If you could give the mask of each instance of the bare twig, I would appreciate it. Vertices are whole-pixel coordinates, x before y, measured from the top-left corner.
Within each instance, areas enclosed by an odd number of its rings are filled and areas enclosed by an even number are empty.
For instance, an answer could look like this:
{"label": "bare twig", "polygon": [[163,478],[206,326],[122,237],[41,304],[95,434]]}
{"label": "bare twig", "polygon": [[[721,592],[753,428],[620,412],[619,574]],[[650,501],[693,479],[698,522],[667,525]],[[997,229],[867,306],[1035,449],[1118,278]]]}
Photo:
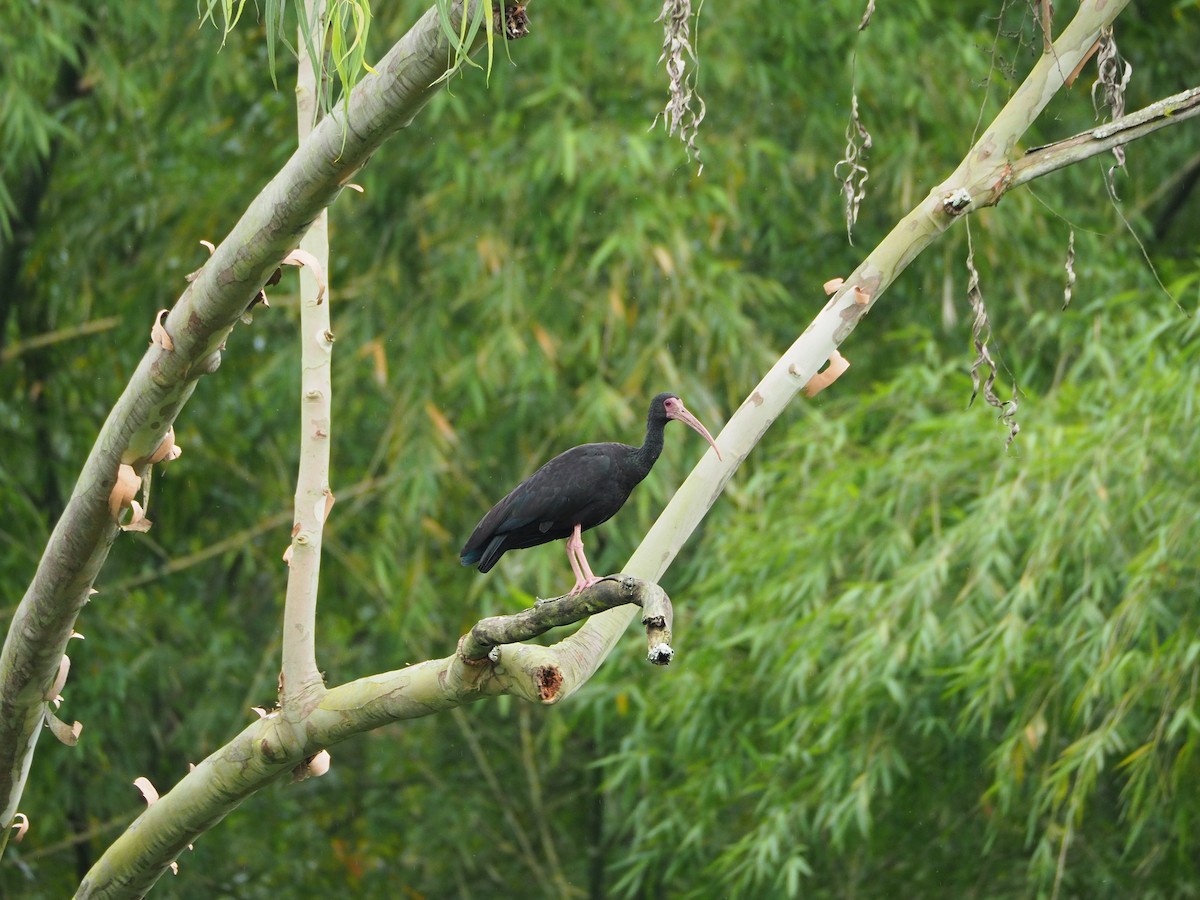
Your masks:
{"label": "bare twig", "polygon": [[74,326],[59,329],[14,343],[0,350],[0,364],[5,364],[25,353],[60,342],[99,333],[116,327],[120,321],[119,317],[111,316],[90,321]]}
{"label": "bare twig", "polygon": [[[1002,187],[1007,190],[1144,137],[1164,127],[1178,125],[1200,114],[1200,87],[1194,87],[1158,101],[1125,116],[1055,143],[1030,149],[1024,156],[1012,162],[1008,181]],[[994,203],[1002,194],[989,201]]]}
{"label": "bare twig", "polygon": [[[666,665],[674,654],[670,648],[672,611],[669,599],[659,585],[623,575],[610,575],[577,594],[541,601],[536,606],[514,614],[481,619],[459,642],[459,654],[467,663],[478,663],[488,658],[495,660],[495,650],[505,645],[524,641],[558,627],[576,622],[621,605],[633,604],[643,608],[643,622],[647,629],[648,654],[653,663]],[[543,700],[555,699],[550,695],[544,695]]]}
{"label": "bare twig", "polygon": [[[1192,88],[1143,108],[1104,125],[1054,144],[1032,150],[1022,159],[1014,163],[1005,190],[1101,153],[1107,152],[1169,125],[1176,125],[1200,115],[1200,88]],[[1134,241],[1161,291],[1186,315],[1190,315],[1164,284],[1143,242],[1121,209],[1109,169],[1105,184],[1115,211]],[[1000,199],[998,193],[991,203]]]}

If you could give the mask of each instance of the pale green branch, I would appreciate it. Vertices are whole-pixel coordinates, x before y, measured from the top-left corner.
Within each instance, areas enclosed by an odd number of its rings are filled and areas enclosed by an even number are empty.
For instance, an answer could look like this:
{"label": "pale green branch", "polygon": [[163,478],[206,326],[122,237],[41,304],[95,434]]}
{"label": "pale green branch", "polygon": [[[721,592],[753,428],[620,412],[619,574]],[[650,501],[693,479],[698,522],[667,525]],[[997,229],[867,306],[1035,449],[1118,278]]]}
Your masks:
{"label": "pale green branch", "polygon": [[[69,636],[118,531],[109,509],[109,499],[121,462],[144,470],[146,458],[158,447],[201,376],[217,370],[226,338],[265,282],[323,209],[333,202],[347,182],[386,139],[409,124],[440,86],[435,84],[445,72],[451,49],[440,27],[438,12],[431,8],[356,87],[349,102],[320,123],[273,180],[262,191],[180,297],[163,324],[173,347],[152,343],[104,425],[8,631],[0,661],[0,851],[6,843],[42,727],[45,692],[54,679]],[[144,331],[129,338],[142,341],[153,323],[147,320]],[[456,18],[462,15],[462,3],[453,7]]]}
{"label": "pale green branch", "polygon": [[189,846],[250,796],[287,772],[304,778],[308,761],[316,754],[347,739],[386,724],[441,712],[486,697],[510,694],[540,704],[553,704],[576,689],[594,668],[572,651],[527,644],[496,644],[498,640],[539,634],[616,604],[643,603],[649,618],[670,617],[667,598],[659,586],[615,575],[574,596],[547,602],[518,614],[481,620],[461,642],[455,655],[368,677],[306,696],[304,703],[285,702],[211,755],[148,808],[106,851],[80,885],[77,898],[141,897]]}
{"label": "pale green branch", "polygon": [[[332,356],[334,344],[327,279],[329,269],[328,210],[322,210],[299,244],[314,265],[305,265],[300,272],[300,316],[301,380],[299,458],[283,620],[280,701],[284,707],[320,694],[324,686],[316,660],[315,641],[319,578],[324,525],[333,502],[329,470],[332,420]],[[301,145],[311,134],[318,116],[318,81],[312,55],[320,62],[325,46],[324,31],[300,26],[301,40],[307,35],[312,53],[301,56],[297,76],[297,107],[298,135]],[[302,12],[310,23],[322,22],[324,0],[309,0]]]}
{"label": "pale green branch", "polygon": [[[1006,190],[1018,141],[1090,50],[1102,28],[1112,23],[1129,0],[1083,0],[1076,15],[947,180],[901,220],[853,272],[807,328],[756,386],[717,437],[724,459],[723,463],[710,451],[697,464],[623,569],[627,574],[657,582],[720,495],[724,487],[774,421],[853,330],[902,270],[974,204]],[[574,650],[594,668],[599,666],[627,628],[633,612],[619,607],[596,616],[557,647]]]}
{"label": "pale green branch", "polygon": [[1013,162],[1010,189],[1095,156],[1110,152],[1115,148],[1146,136],[1162,128],[1178,124],[1200,115],[1200,86],[1166,98],[1106,124],[1058,142],[1029,150],[1024,156]]}

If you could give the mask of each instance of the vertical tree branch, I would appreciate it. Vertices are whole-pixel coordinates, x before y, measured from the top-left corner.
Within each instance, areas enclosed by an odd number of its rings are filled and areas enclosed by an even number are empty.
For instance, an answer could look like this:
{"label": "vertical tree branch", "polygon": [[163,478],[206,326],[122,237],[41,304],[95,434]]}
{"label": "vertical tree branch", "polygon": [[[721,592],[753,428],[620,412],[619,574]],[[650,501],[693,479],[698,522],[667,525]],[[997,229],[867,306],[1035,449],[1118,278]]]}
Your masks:
{"label": "vertical tree branch", "polygon": [[[350,99],[322,121],[270,183],[264,187],[160,325],[172,340],[172,349],[153,342],[105,422],[8,631],[0,657],[0,852],[14,821],[45,714],[45,694],[54,681],[68,639],[119,530],[108,505],[121,463],[141,472],[203,376],[217,371],[226,339],[263,284],[307,230],[321,210],[334,201],[344,185],[386,139],[408,125],[443,83],[445,74],[454,64],[453,48],[441,25],[444,13],[452,29],[458,29],[464,14],[464,2],[454,2],[448,12],[431,8],[355,88]],[[480,32],[467,52],[478,50],[486,36]]]}
{"label": "vertical tree branch", "polygon": [[[327,287],[323,296],[316,272],[328,272],[328,212],[322,210],[300,243],[300,248],[313,256],[321,268],[305,266],[300,269],[300,328],[301,360],[300,449],[282,643],[281,703],[286,706],[312,692],[320,695],[323,684],[315,656],[316,614],[324,521],[333,497],[329,484],[331,417],[331,361],[333,344]],[[299,142],[303,143],[315,126],[319,95],[318,74],[308,53],[300,52],[297,80],[297,107]],[[323,0],[310,0],[305,9],[319,61],[324,52]],[[302,30],[296,46],[305,47]]]}

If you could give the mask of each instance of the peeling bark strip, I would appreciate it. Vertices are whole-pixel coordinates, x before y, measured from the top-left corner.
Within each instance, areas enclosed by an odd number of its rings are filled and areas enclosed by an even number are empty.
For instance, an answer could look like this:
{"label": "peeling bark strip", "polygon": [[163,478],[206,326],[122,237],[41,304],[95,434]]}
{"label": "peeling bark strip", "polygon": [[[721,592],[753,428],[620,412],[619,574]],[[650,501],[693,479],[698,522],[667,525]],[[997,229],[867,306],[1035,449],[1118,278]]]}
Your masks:
{"label": "peeling bark strip", "polygon": [[[103,427],[8,632],[0,662],[0,851],[8,839],[43,719],[42,696],[53,680],[73,626],[118,531],[108,505],[120,464],[134,466],[155,452],[201,376],[217,370],[227,335],[318,213],[332,202],[352,176],[387,138],[408,125],[438,89],[453,55],[435,7],[427,12],[355,88],[348,109],[344,104],[323,120],[253,203],[188,286],[161,325],[173,344],[171,351],[152,343]],[[455,29],[463,18],[462,2],[449,11]]]}
{"label": "peeling bark strip", "polygon": [[687,72],[688,61],[698,68],[698,60],[694,51],[690,28],[693,15],[691,0],[665,0],[657,22],[663,22],[664,38],[659,62],[664,62],[668,76],[669,100],[650,126],[653,130],[661,116],[668,135],[673,136],[678,132],[680,140],[684,143],[686,159],[699,163],[697,176],[704,170],[696,142],[700,126],[705,116],[705,103],[695,90],[695,72]]}
{"label": "peeling bark strip", "polygon": [[866,195],[866,184],[869,178],[869,171],[865,165],[865,159],[873,145],[872,137],[860,118],[857,94],[853,92],[850,118],[845,130],[846,144],[843,158],[835,164],[834,174],[841,182],[848,241],[853,244],[852,231],[857,220],[862,202]]}

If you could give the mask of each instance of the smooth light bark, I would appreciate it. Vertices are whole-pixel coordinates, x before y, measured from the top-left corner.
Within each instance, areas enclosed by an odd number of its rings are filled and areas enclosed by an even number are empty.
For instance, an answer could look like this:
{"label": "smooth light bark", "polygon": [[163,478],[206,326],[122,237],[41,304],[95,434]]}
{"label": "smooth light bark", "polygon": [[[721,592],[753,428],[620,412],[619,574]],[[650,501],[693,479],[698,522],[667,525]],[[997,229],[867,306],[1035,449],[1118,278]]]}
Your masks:
{"label": "smooth light bark", "polygon": [[[109,498],[122,462],[141,472],[202,377],[217,370],[226,339],[256,294],[321,211],[331,204],[354,174],[386,139],[407,125],[438,89],[454,56],[435,9],[430,9],[355,88],[350,103],[324,119],[250,206],[183,293],[163,323],[174,347],[152,343],[103,427],[7,633],[0,663],[0,852],[7,842],[46,712],[45,695],[57,673],[69,637],[119,530],[109,510]],[[451,20],[456,28],[464,12],[461,3],[453,7]]]}
{"label": "smooth light bark", "polygon": [[[507,692],[545,703],[546,670],[557,667],[554,701],[570,695],[595,672],[634,616],[631,606],[594,614],[577,633],[551,648],[505,643],[485,665],[472,665],[477,649],[314,693],[300,716],[287,708],[252,725],[155,804],[106,853],[80,888],[80,896],[135,896],[149,888],[187,843],[217,822],[249,794],[305,761],[317,750],[384,723],[437,712],[485,696]],[[707,452],[629,561],[627,574],[656,582],[770,425],[909,263],[963,215],[996,202],[1014,183],[1022,161],[1014,156],[1018,140],[1090,48],[1101,28],[1110,23],[1128,2],[1083,2],[1077,15],[956,170],[896,226],[856,270],[744,402],[718,437],[726,462]],[[239,261],[237,246],[225,241],[204,272],[218,261],[230,282],[253,294],[275,263]],[[199,330],[184,342],[196,366],[219,352],[214,342],[233,324],[213,316],[207,344]],[[356,167],[343,169],[347,148],[339,147],[321,192],[309,184],[307,197],[332,197]],[[180,303],[201,287],[212,292],[225,281],[202,274]],[[192,327],[192,316],[177,309],[167,321],[168,329]],[[127,445],[146,452],[132,437],[142,433],[126,424]],[[191,391],[186,378],[172,382],[177,392]],[[409,98],[409,119],[420,106]],[[236,302],[229,302],[226,312],[241,313]],[[330,124],[326,120],[305,147]],[[1123,130],[1118,133],[1139,136],[1142,132]]]}
{"label": "smooth light bark", "polygon": [[[461,641],[455,655],[367,677],[304,697],[304,702],[286,702],[250,726],[202,762],[152,805],[109,847],[81,883],[77,898],[122,898],[142,896],[203,833],[220,822],[245,799],[286,773],[302,778],[308,774],[307,764],[317,753],[351,737],[386,724],[441,712],[485,697],[509,694],[540,704],[552,704],[574,690],[595,669],[588,659],[570,648],[499,642],[536,635],[618,604],[634,604],[659,616],[667,599],[659,586],[623,576],[610,576],[573,597],[548,602],[520,613],[481,620]],[[648,635],[658,634],[653,623],[647,625]]]}
{"label": "smooth light bark", "polygon": [[[774,421],[866,315],[885,290],[916,257],[967,212],[995,203],[1011,183],[1016,144],[1077,66],[1086,58],[1102,29],[1113,22],[1129,0],[1084,0],[1073,18],[955,170],[893,228],[849,276],[799,338],[787,350],[743,402],[717,437],[725,461],[720,461],[710,449],[698,463],[623,568],[627,574],[657,582],[720,495],[724,487]],[[574,646],[598,667],[626,630],[633,614],[628,608],[617,608],[593,617],[562,644]],[[953,202],[963,196],[971,198],[964,206]]]}
{"label": "smooth light bark", "polygon": [[[332,359],[334,343],[330,310],[332,304],[327,281],[329,269],[328,211],[323,209],[299,244],[314,264],[302,267],[300,274],[300,354],[301,376],[299,458],[283,622],[280,702],[285,708],[323,691],[324,685],[316,660],[316,616],[324,523],[334,501],[329,474],[332,437]],[[318,111],[317,72],[309,55],[301,52],[297,78],[298,137],[301,144],[309,137],[316,123]],[[324,57],[324,31],[318,27],[323,15],[324,0],[311,0],[305,5],[317,57]],[[303,32],[297,36],[297,47],[304,47]]]}

